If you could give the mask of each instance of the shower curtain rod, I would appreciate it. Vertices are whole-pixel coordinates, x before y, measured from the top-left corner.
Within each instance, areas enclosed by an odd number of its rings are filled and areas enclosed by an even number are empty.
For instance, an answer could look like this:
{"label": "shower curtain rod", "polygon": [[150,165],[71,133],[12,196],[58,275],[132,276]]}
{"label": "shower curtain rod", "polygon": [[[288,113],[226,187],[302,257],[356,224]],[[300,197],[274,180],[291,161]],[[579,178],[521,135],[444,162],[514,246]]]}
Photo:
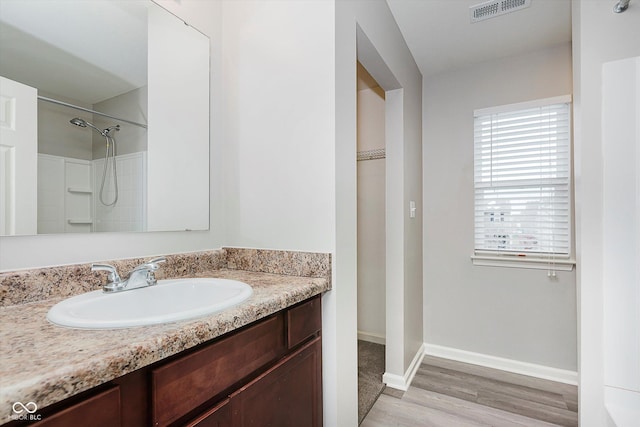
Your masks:
{"label": "shower curtain rod", "polygon": [[38,99],[55,104],[64,106],[90,113],[95,114],[113,119],[122,122],[141,127],[147,130],[147,125],[131,121],[114,116],[75,105],[54,99],[38,95]]}

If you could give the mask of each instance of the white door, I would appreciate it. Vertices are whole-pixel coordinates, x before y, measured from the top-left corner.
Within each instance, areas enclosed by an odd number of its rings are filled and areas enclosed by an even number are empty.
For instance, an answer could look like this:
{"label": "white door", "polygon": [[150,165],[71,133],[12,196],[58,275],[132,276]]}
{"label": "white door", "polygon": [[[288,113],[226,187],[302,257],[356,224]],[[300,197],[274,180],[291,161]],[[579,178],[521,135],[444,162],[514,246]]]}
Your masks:
{"label": "white door", "polygon": [[31,87],[0,76],[0,235],[31,234],[37,234],[37,90]]}

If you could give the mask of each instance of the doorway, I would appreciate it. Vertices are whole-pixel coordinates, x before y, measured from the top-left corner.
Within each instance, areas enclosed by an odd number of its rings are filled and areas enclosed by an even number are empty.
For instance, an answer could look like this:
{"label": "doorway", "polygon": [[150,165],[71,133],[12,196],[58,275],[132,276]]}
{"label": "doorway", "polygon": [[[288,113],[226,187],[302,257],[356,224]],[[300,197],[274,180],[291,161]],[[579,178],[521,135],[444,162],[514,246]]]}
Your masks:
{"label": "doorway", "polygon": [[386,309],[386,266],[385,205],[386,201],[385,192],[385,92],[364,67],[358,61],[357,66],[357,270],[357,311],[358,333],[358,418],[360,424],[384,388],[382,377],[385,371]]}

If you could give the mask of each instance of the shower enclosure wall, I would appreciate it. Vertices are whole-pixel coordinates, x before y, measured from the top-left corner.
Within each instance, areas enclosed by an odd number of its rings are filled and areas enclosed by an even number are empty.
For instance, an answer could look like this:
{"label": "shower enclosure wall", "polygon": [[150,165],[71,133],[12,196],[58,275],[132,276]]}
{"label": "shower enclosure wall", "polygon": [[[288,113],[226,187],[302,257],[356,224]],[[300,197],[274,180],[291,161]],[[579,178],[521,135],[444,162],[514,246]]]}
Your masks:
{"label": "shower enclosure wall", "polygon": [[[98,197],[104,165],[104,158],[90,161],[44,154],[38,154],[38,234],[111,231],[145,231],[146,206],[146,192],[145,178],[146,174],[146,152],[140,152],[131,154],[115,156],[118,173],[119,198],[117,203],[111,207],[101,204]],[[105,198],[114,198],[114,191],[111,187],[112,181],[107,180],[105,184]]]}

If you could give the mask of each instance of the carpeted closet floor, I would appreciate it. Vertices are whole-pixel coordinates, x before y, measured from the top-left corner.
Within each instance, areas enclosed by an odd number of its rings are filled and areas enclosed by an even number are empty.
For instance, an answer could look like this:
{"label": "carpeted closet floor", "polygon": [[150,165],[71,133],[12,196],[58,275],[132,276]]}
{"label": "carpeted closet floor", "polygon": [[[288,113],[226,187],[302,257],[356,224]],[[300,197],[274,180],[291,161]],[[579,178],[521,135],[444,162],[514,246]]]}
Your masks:
{"label": "carpeted closet floor", "polygon": [[384,345],[358,340],[358,422],[361,423],[385,387],[382,382],[382,378],[385,368],[385,347]]}

